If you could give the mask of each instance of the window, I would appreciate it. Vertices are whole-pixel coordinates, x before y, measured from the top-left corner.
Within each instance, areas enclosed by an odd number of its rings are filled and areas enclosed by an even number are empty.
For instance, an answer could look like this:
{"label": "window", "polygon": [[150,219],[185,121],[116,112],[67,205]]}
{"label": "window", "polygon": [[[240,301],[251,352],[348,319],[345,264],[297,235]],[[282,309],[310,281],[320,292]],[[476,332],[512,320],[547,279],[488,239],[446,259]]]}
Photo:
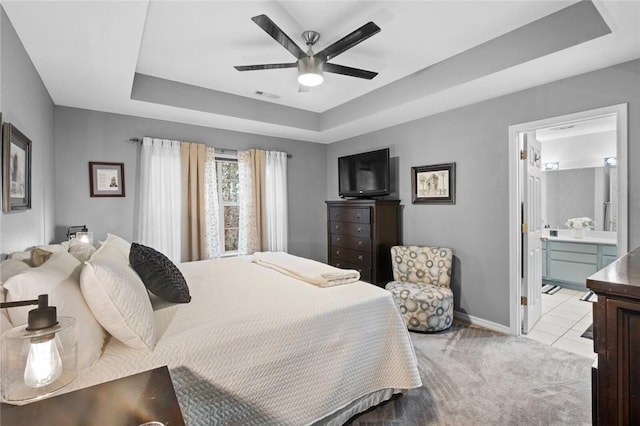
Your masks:
{"label": "window", "polygon": [[221,255],[227,255],[237,253],[238,248],[239,226],[239,214],[238,193],[239,185],[238,164],[235,159],[217,157],[216,164],[218,191],[220,211],[220,239]]}

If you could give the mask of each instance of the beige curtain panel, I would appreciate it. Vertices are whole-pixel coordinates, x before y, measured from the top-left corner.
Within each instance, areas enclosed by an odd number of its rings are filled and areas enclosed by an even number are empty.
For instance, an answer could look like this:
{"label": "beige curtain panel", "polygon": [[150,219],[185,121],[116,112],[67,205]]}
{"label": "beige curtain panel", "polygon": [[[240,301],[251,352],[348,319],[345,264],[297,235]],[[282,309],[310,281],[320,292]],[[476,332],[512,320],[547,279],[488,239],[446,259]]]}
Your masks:
{"label": "beige curtain panel", "polygon": [[250,149],[251,161],[254,180],[253,181],[253,190],[252,194],[254,198],[254,205],[256,209],[256,227],[258,238],[257,246],[260,251],[268,250],[266,244],[267,239],[266,232],[266,212],[265,189],[265,175],[266,153],[264,150],[254,149]]}
{"label": "beige curtain panel", "polygon": [[207,154],[206,145],[202,144],[181,142],[181,149],[182,197],[183,197],[182,208],[182,262],[206,259],[205,204],[205,163]]}

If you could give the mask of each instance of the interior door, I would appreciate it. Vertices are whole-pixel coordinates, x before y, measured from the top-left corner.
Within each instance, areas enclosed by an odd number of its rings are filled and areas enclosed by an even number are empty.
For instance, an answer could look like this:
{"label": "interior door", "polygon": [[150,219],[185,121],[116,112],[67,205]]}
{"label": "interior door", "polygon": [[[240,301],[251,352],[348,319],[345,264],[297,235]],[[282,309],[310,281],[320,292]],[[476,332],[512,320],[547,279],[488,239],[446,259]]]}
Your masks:
{"label": "interior door", "polygon": [[542,255],[541,238],[542,234],[541,225],[541,144],[535,138],[535,132],[521,133],[522,139],[523,200],[522,214],[523,218],[522,232],[523,262],[522,295],[526,297],[523,301],[522,330],[524,334],[529,333],[541,316],[542,261]]}

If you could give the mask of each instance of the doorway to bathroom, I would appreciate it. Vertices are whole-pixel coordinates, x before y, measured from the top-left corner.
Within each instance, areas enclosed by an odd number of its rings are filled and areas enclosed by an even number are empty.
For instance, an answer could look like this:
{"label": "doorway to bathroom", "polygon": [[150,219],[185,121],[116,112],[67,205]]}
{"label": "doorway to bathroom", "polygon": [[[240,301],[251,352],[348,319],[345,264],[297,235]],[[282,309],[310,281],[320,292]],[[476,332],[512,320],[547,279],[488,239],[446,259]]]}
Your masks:
{"label": "doorway to bathroom", "polygon": [[[567,301],[569,310],[587,312],[588,302],[581,301],[585,287],[580,281],[572,288],[572,277],[579,276],[625,253],[627,247],[627,104],[622,104],[509,126],[509,228],[510,330],[513,335],[530,334],[543,315],[560,308]],[[588,227],[589,238],[608,237],[615,231],[615,238],[606,250],[598,245],[592,246],[578,233],[568,228],[569,219],[584,220],[574,228]],[[614,138],[615,155],[604,155],[605,150],[594,150],[596,137],[577,142],[578,134],[607,133]],[[561,203],[569,199],[578,197],[577,191],[586,191],[585,181],[591,182],[593,187],[600,185],[598,192],[594,188],[586,201]],[[563,283],[550,295],[543,295],[543,277],[550,278],[547,284]],[[561,192],[564,187],[573,188],[574,194]],[[552,189],[551,193],[542,194],[546,186]],[[565,139],[564,143],[556,144],[559,139]],[[605,242],[595,238],[594,243]],[[586,223],[588,218],[594,222]]]}

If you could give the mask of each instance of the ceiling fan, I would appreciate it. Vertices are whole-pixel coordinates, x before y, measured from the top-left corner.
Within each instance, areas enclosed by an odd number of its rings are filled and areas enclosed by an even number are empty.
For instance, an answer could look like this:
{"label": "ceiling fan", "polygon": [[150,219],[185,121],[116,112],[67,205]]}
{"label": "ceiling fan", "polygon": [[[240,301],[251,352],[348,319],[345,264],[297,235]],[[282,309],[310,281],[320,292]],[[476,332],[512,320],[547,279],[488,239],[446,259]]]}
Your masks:
{"label": "ceiling fan", "polygon": [[302,36],[308,48],[308,52],[304,51],[266,15],[262,14],[251,18],[254,22],[295,57],[298,61],[290,63],[284,63],[234,66],[239,71],[248,71],[298,67],[298,84],[307,87],[313,87],[323,83],[323,71],[371,80],[379,73],[330,63],[327,62],[382,30],[373,22],[369,22],[317,53],[313,53],[312,47],[320,39],[320,33],[313,31],[303,31]]}

